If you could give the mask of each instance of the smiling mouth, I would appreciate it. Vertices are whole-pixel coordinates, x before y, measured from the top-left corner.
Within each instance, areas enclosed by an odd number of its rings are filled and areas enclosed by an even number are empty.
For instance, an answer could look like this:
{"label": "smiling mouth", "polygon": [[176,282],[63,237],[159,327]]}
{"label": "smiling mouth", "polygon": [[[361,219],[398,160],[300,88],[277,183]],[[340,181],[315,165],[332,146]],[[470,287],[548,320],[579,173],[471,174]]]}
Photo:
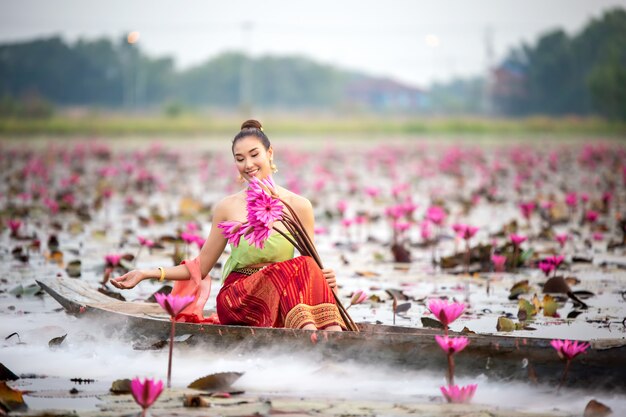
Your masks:
{"label": "smiling mouth", "polygon": [[251,176],[253,176],[260,170],[256,169],[251,171],[246,171],[246,175]]}

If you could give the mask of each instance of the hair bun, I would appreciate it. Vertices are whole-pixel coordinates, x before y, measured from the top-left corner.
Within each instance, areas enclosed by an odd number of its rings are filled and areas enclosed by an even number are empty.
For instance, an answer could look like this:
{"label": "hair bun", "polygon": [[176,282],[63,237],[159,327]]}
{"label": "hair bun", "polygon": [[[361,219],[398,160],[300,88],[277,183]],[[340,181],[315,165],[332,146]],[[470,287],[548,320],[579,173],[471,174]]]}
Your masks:
{"label": "hair bun", "polygon": [[262,126],[260,122],[256,120],[252,119],[248,120],[246,120],[241,126],[241,130],[247,129],[250,128],[255,128],[261,130],[262,130]]}

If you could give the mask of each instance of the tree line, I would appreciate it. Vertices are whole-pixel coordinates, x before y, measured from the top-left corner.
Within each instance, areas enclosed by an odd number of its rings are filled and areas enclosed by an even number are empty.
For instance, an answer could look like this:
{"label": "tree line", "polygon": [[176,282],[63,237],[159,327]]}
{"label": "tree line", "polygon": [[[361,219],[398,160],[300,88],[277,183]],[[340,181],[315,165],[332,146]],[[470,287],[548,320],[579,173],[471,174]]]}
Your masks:
{"label": "tree line", "polygon": [[[345,104],[346,87],[356,79],[368,79],[366,75],[342,70],[300,57],[264,57],[254,58],[238,53],[224,53],[190,69],[176,71],[173,59],[167,57],[155,58],[145,55],[136,44],[129,44],[125,38],[114,41],[108,39],[82,40],[69,44],[59,37],[54,37],[0,46],[0,114],[21,114],[44,115],[50,113],[51,105],[100,106],[110,108],[167,108],[174,112],[185,106],[232,108],[251,106],[288,109],[307,108],[337,109]],[[533,44],[512,48],[490,77],[474,77],[431,86],[428,99],[431,111],[475,114],[494,113],[511,116],[542,114],[555,115],[601,115],[608,118],[626,120],[626,10],[618,8],[606,12],[599,18],[593,19],[578,33],[572,36],[559,29],[544,34]]]}

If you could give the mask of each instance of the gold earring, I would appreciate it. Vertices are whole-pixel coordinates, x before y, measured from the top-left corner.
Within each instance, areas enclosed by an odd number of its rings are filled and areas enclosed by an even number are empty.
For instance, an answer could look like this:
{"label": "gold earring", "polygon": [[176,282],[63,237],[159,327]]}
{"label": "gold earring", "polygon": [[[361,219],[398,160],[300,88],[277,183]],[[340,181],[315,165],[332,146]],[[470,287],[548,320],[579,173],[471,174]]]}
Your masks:
{"label": "gold earring", "polygon": [[273,162],[273,160],[270,160],[270,168],[273,173],[277,173],[278,172],[278,168],[277,167]]}

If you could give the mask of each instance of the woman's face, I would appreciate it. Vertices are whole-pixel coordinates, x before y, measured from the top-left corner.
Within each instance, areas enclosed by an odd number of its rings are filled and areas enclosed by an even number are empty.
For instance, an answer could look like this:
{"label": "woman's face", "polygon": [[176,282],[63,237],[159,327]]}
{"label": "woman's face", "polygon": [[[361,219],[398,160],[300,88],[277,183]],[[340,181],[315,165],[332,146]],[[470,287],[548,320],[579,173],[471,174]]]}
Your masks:
{"label": "woman's face", "polygon": [[240,174],[248,181],[252,176],[260,179],[264,179],[271,175],[270,161],[273,155],[273,151],[271,147],[266,150],[261,140],[254,136],[247,136],[238,140],[235,144],[233,149],[236,166]]}

